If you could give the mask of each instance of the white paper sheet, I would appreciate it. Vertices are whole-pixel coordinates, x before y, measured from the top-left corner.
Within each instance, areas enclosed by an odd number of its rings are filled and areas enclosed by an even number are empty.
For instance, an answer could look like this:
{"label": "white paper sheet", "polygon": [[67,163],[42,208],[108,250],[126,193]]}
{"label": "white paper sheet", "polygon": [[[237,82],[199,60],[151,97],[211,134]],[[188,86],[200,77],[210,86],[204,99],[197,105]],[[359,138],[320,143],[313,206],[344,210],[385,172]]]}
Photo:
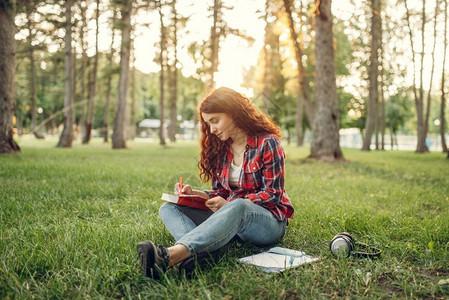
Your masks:
{"label": "white paper sheet", "polygon": [[303,252],[285,248],[275,247],[266,252],[261,253],[245,257],[239,259],[240,262],[257,266],[258,267],[267,272],[281,272],[287,269],[297,267],[303,264],[313,262],[320,259],[307,255]]}

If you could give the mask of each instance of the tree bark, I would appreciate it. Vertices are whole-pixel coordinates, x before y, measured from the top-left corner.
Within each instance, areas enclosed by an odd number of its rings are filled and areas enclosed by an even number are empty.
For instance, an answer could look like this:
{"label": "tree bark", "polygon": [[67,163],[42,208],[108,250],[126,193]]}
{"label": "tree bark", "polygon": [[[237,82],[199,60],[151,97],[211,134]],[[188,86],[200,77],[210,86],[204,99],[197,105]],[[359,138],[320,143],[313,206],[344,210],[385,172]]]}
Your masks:
{"label": "tree bark", "polygon": [[218,60],[219,42],[221,33],[221,29],[219,24],[221,23],[221,10],[222,4],[221,0],[214,0],[213,11],[213,23],[211,28],[210,49],[211,49],[210,60],[211,65],[209,71],[209,77],[208,88],[209,92],[215,88],[216,84],[214,76],[218,69]]}
{"label": "tree bark", "polygon": [[269,105],[271,93],[270,74],[271,65],[271,61],[268,49],[270,36],[272,33],[272,27],[268,19],[269,14],[270,2],[269,0],[266,0],[265,5],[265,11],[264,20],[265,24],[264,43],[264,63],[263,88],[263,112],[268,115],[269,111]]}
{"label": "tree bark", "polygon": [[136,79],[135,54],[134,43],[133,44],[134,37],[131,41],[131,50],[130,48],[132,60],[131,78],[130,89],[131,87],[130,96],[131,100],[130,107],[130,115],[129,113],[130,120],[129,120],[127,133],[128,133],[126,137],[127,140],[132,140],[135,138],[136,134],[136,84],[137,86]]}
{"label": "tree bark", "polygon": [[[381,133],[381,150],[385,150],[385,129],[386,131],[385,124],[385,105],[384,88],[383,90],[384,84],[384,69],[382,65],[381,71],[380,90],[379,100],[380,98],[380,113]],[[383,51],[381,49],[381,53],[382,59],[381,57],[381,62],[383,62],[383,54],[382,56]]]}
{"label": "tree bark", "polygon": [[176,8],[176,0],[174,0],[171,5],[172,5],[173,15],[173,46],[172,44],[174,55],[174,59],[173,64],[171,68],[171,81],[170,85],[171,89],[170,97],[171,95],[170,104],[170,133],[169,137],[171,142],[176,142],[176,135],[178,126],[177,121],[177,98],[178,72],[177,65],[178,61],[177,52],[177,32],[178,18]]}
{"label": "tree bark", "polygon": [[[444,13],[445,18],[444,41],[444,46],[442,68],[441,91],[440,115],[440,133],[442,148],[443,152],[448,152],[448,149],[445,138],[445,101],[446,103],[445,94],[445,67],[447,47],[447,22],[448,24],[447,15],[447,0],[444,0],[444,4],[445,8]],[[449,157],[449,152],[448,154],[448,159]]]}
{"label": "tree bark", "polygon": [[86,14],[87,6],[85,1],[81,1],[79,6],[80,6],[81,17],[82,23],[82,27],[80,30],[80,42],[82,50],[81,60],[80,75],[79,74],[80,82],[80,105],[81,107],[79,123],[78,122],[79,128],[79,133],[82,140],[85,135],[86,111],[86,82],[85,78],[86,70],[88,66],[87,47],[85,38],[87,27],[87,19]]}
{"label": "tree bark", "polygon": [[126,125],[127,97],[129,74],[130,50],[131,20],[132,4],[132,0],[127,0],[123,5],[121,14],[122,18],[122,33],[121,50],[120,54],[121,58],[120,63],[120,72],[118,92],[117,108],[114,121],[114,132],[112,138],[112,149],[121,149],[126,148],[126,139],[125,135]]}
{"label": "tree bark", "polygon": [[315,40],[316,70],[316,101],[317,107],[314,118],[313,134],[313,138],[310,157],[320,160],[329,161],[344,160],[339,143],[339,111],[337,101],[333,40],[331,4],[331,0],[316,0],[316,10],[315,19],[316,35]]}
{"label": "tree bark", "polygon": [[15,83],[14,85],[16,63],[15,58],[16,51],[14,17],[15,13],[14,12],[15,4],[13,3],[0,5],[0,74],[2,74],[0,77],[0,153],[12,153],[19,152],[20,148],[14,140],[13,137],[13,127],[12,122],[14,107]]}
{"label": "tree bark", "polygon": [[[438,7],[438,1],[436,1],[435,4],[434,28],[434,34],[433,47],[431,56],[432,64],[430,77],[428,93],[427,94],[426,109],[423,127],[424,125],[424,135],[425,135],[424,139],[426,140],[428,132],[430,114],[431,100],[431,94],[433,79],[435,64],[435,52],[437,36],[437,29]],[[426,144],[427,151],[431,150],[429,149],[428,149]]]}
{"label": "tree bark", "polygon": [[74,67],[72,63],[72,27],[71,18],[72,0],[66,0],[66,10],[65,15],[66,21],[65,30],[66,28],[65,43],[64,80],[65,84],[64,107],[64,120],[63,122],[64,126],[57,147],[72,147],[73,137],[73,125],[74,123],[72,110],[74,109],[72,101],[73,97],[72,96],[73,90],[72,86],[73,80],[73,73],[72,68]]}
{"label": "tree bark", "polygon": [[113,47],[115,39],[115,31],[114,27],[116,22],[117,12],[115,8],[113,8],[113,13],[111,29],[112,27],[112,35],[111,39],[110,52],[108,56],[108,66],[109,72],[108,70],[106,89],[106,100],[104,114],[104,122],[103,126],[104,130],[104,141],[106,144],[109,140],[109,122],[110,106],[110,102],[112,85],[113,65],[114,47]]}
{"label": "tree bark", "polygon": [[[425,144],[424,123],[423,112],[423,71],[424,53],[422,53],[421,58],[421,62],[419,85],[419,94],[416,86],[416,55],[414,47],[413,36],[410,20],[410,13],[408,7],[407,0],[404,1],[406,12],[406,21],[409,29],[409,33],[411,48],[413,64],[413,91],[414,95],[416,112],[417,116],[417,144],[415,152],[418,153],[424,153],[428,151],[428,150]],[[422,19],[422,37],[422,49],[424,49],[425,39],[425,24],[426,20],[425,13],[425,0],[423,0]]]}
{"label": "tree bark", "polygon": [[378,54],[380,46],[379,39],[379,35],[381,30],[380,7],[380,0],[371,0],[372,11],[371,30],[371,51],[369,71],[369,81],[370,85],[369,90],[369,96],[367,114],[365,134],[362,147],[362,151],[369,151],[370,149],[373,131],[375,127],[377,115],[378,89],[378,62],[379,56]]}
{"label": "tree bark", "polygon": [[158,1],[159,8],[160,22],[161,29],[160,44],[160,55],[159,59],[160,65],[160,114],[160,122],[159,133],[160,145],[164,146],[166,145],[164,128],[165,128],[164,120],[165,118],[165,111],[164,107],[165,103],[165,60],[164,55],[165,57],[165,46],[166,42],[165,31],[165,27],[163,19],[162,6],[162,2]]}
{"label": "tree bark", "polygon": [[34,8],[34,3],[31,1],[26,3],[27,24],[28,30],[28,35],[27,39],[28,47],[28,56],[30,65],[29,81],[29,88],[31,108],[31,121],[30,132],[36,135],[35,128],[37,124],[37,103],[36,80],[36,75],[34,54],[33,39],[34,38],[33,31],[33,25],[32,16]]}
{"label": "tree bark", "polygon": [[97,72],[98,66],[98,59],[99,55],[98,51],[99,19],[99,0],[96,0],[96,15],[95,19],[96,21],[95,44],[95,54],[91,77],[89,81],[89,99],[88,106],[87,121],[85,127],[85,134],[83,138],[83,144],[86,144],[90,142],[94,116],[94,112],[96,93]]}

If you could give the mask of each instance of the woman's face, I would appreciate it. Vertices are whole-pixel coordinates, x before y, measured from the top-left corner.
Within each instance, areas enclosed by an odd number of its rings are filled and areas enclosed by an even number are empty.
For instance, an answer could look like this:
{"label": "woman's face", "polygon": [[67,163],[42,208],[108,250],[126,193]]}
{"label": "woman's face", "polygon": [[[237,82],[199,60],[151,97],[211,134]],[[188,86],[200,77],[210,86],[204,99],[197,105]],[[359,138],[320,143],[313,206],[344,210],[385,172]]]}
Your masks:
{"label": "woman's face", "polygon": [[225,113],[201,113],[203,119],[205,123],[209,125],[210,132],[220,138],[220,140],[225,141],[230,138],[234,137],[238,130],[236,126],[232,117]]}

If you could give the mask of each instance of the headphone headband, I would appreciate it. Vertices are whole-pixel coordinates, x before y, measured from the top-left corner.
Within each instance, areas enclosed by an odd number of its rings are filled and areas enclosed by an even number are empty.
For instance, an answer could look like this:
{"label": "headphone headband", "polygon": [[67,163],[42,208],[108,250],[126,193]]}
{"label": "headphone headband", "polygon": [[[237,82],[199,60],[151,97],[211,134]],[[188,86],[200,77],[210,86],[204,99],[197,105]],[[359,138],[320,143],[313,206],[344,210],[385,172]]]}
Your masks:
{"label": "headphone headband", "polygon": [[[355,242],[354,238],[347,232],[343,232],[334,236],[329,245],[330,250],[335,256],[340,257],[348,257],[351,255],[362,258],[375,258],[381,255],[382,250],[372,246],[359,242]],[[357,245],[360,248],[366,251],[353,251]]]}

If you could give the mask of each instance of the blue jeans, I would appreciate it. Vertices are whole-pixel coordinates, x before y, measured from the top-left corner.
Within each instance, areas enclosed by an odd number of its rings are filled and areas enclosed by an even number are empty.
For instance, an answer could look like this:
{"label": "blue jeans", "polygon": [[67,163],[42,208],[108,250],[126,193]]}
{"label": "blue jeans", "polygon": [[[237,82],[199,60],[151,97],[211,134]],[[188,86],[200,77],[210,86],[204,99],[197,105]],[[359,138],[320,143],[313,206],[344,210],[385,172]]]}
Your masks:
{"label": "blue jeans", "polygon": [[181,244],[187,247],[191,255],[198,254],[204,252],[211,252],[217,250],[227,244],[236,235],[246,242],[250,242],[258,246],[265,246],[273,244],[281,240],[285,234],[286,230],[286,221],[280,221],[268,210],[260,206],[240,198],[228,203],[223,206],[216,212],[200,210],[179,206],[175,204],[167,203],[162,206],[159,211],[160,216],[164,224],[175,239],[177,244]]}

